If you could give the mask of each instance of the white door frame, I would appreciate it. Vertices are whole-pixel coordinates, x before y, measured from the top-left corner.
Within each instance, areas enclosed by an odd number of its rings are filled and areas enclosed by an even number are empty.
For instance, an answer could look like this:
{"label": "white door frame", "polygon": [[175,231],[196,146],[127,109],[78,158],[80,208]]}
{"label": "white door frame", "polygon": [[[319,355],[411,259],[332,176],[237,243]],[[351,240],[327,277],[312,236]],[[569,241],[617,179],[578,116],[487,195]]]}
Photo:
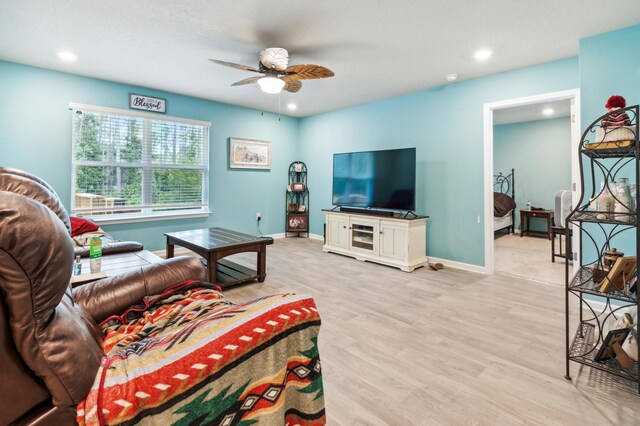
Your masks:
{"label": "white door frame", "polygon": [[[494,252],[493,209],[493,157],[494,151],[493,128],[493,112],[500,109],[567,99],[571,101],[571,152],[572,206],[577,204],[579,195],[577,191],[579,178],[579,166],[578,149],[580,137],[580,90],[575,88],[570,90],[562,91],[489,103],[484,104],[484,207],[485,263],[484,272],[491,275],[495,273]],[[578,239],[575,232],[572,246],[574,253],[579,252],[580,248],[577,243]]]}

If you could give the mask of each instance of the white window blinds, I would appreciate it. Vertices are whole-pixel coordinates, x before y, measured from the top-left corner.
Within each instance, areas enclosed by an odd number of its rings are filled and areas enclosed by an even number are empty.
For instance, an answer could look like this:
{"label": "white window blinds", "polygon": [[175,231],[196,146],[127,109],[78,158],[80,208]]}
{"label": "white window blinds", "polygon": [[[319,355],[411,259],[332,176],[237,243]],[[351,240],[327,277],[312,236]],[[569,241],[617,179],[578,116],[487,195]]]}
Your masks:
{"label": "white window blinds", "polygon": [[72,104],[71,108],[73,112],[72,147],[73,182],[72,211],[81,216],[116,215],[124,216],[159,215],[171,213],[208,211],[208,149],[209,123],[166,117],[159,117],[149,114]]}

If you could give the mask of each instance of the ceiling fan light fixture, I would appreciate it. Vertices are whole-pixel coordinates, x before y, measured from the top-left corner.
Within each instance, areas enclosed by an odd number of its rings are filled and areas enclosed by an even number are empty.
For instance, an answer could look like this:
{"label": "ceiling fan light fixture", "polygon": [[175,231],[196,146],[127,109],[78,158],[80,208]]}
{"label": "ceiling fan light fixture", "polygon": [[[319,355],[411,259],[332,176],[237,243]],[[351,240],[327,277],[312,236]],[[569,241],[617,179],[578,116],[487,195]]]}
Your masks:
{"label": "ceiling fan light fixture", "polygon": [[285,82],[279,78],[267,76],[260,78],[257,82],[263,92],[270,94],[275,94],[280,93],[285,85]]}

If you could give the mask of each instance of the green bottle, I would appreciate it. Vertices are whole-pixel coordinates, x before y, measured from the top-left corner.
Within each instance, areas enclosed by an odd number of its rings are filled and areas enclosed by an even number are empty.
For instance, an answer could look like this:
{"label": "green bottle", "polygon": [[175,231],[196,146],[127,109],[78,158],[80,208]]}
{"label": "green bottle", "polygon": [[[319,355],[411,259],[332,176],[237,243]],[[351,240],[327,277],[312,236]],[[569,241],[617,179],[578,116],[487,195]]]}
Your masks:
{"label": "green bottle", "polygon": [[90,271],[93,275],[93,273],[97,273],[101,271],[102,245],[102,240],[97,237],[93,237],[90,242]]}

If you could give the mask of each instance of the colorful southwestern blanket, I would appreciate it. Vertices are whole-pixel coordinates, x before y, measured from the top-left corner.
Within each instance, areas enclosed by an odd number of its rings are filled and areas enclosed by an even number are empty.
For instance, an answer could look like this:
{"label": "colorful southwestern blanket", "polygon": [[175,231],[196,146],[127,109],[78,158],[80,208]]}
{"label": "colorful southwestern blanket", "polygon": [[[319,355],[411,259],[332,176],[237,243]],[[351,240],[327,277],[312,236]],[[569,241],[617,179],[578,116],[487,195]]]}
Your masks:
{"label": "colorful southwestern blanket", "polygon": [[273,295],[237,305],[226,300],[215,285],[200,282],[188,281],[172,287],[159,296],[144,300],[142,304],[131,308],[121,316],[109,318],[102,324],[104,357],[92,388],[86,399],[78,405],[77,420],[80,425],[125,424],[183,425],[322,425],[326,424],[320,361],[317,346],[320,318],[311,296],[288,294]]}

